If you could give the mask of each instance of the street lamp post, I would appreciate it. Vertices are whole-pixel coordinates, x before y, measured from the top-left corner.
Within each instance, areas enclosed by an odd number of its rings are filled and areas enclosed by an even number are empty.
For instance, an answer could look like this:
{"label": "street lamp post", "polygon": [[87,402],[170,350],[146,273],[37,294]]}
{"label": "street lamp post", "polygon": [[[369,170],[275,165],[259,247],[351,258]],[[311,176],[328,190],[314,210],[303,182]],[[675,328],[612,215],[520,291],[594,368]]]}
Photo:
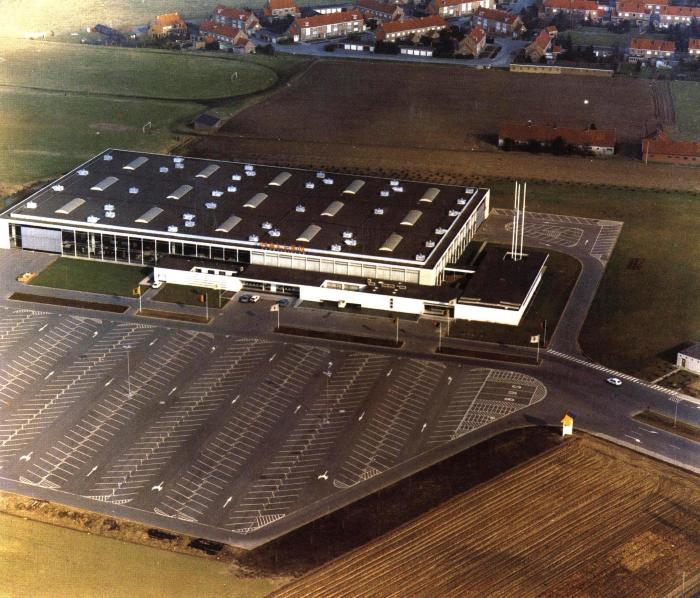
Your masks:
{"label": "street lamp post", "polygon": [[131,345],[125,345],[126,354],[127,360],[127,382],[128,398],[131,399],[132,395],[131,391],[130,376],[130,353]]}

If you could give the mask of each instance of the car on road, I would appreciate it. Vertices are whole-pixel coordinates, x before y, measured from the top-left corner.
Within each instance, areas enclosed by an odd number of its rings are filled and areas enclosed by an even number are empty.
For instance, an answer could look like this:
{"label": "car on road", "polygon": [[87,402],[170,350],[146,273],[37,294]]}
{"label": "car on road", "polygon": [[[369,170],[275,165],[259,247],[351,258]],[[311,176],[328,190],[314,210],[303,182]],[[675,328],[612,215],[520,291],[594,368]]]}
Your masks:
{"label": "car on road", "polygon": [[281,307],[287,307],[290,303],[291,302],[287,299],[283,298],[277,301],[277,304]]}
{"label": "car on road", "polygon": [[253,295],[249,297],[248,302],[252,303],[256,303],[261,300],[259,295]]}
{"label": "car on road", "polygon": [[621,386],[622,382],[619,378],[615,377],[611,377],[606,380],[609,384],[616,386]]}
{"label": "car on road", "polygon": [[239,297],[239,302],[242,303],[246,303],[250,302],[251,297],[252,296],[248,294],[244,294]]}
{"label": "car on road", "polygon": [[163,281],[155,281],[154,283],[153,281],[152,287],[153,289],[157,289],[161,287],[164,284]]}

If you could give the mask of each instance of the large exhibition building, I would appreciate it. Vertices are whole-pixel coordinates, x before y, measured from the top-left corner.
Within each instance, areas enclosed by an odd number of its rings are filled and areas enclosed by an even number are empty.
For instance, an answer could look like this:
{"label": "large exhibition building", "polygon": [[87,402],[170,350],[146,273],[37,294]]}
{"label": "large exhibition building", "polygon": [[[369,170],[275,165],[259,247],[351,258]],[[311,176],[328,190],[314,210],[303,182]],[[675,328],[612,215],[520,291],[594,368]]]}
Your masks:
{"label": "large exhibition building", "polygon": [[417,314],[429,314],[518,325],[542,277],[547,255],[532,252],[517,260],[505,248],[486,246],[468,264],[461,261],[465,249],[489,213],[489,190],[174,156],[107,150],[0,214],[0,246],[51,252],[65,256],[154,266],[154,278],[170,283],[195,285],[234,291],[248,289],[293,295],[310,302],[336,302],[342,306]]}

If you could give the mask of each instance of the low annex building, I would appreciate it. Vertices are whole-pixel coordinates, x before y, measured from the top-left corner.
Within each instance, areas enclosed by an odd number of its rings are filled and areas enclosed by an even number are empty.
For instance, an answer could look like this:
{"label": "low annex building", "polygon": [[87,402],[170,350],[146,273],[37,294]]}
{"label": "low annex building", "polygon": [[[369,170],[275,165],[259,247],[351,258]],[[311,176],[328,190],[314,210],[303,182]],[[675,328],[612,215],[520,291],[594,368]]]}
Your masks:
{"label": "low annex building", "polygon": [[700,38],[690,38],[688,41],[688,53],[690,57],[696,60],[700,58]]}
{"label": "low annex building", "polygon": [[497,35],[510,36],[523,30],[523,25],[519,16],[505,11],[487,8],[483,7],[479,7],[475,12],[472,18],[474,24],[479,26],[487,32]]}
{"label": "low annex building", "polygon": [[567,146],[573,147],[578,151],[589,153],[599,156],[609,156],[614,154],[616,142],[616,136],[615,131],[595,129],[581,129],[528,123],[524,124],[518,123],[506,123],[499,128],[498,143],[499,147],[518,146],[528,146],[534,143],[546,148],[552,148],[558,138]]}
{"label": "low annex building", "polygon": [[417,314],[434,314],[517,325],[540,283],[547,255],[532,253],[516,263],[503,248],[491,247],[484,250],[480,265],[460,265],[459,259],[489,213],[490,190],[259,165],[133,152],[108,149],[0,214],[0,247],[50,252],[68,257],[153,266],[156,280],[233,291],[248,289],[296,296],[305,301],[343,302],[358,308]]}
{"label": "low annex building", "polygon": [[525,54],[532,63],[538,63],[551,52],[552,47],[552,43],[556,36],[558,30],[553,25],[540,31],[536,37],[525,49]]}
{"label": "low annex building", "polygon": [[700,343],[695,343],[687,348],[678,352],[676,366],[684,369],[700,375]]}
{"label": "low annex building", "polygon": [[663,131],[654,136],[643,140],[642,143],[642,156],[645,163],[652,162],[658,162],[691,165],[700,165],[700,142],[694,141],[688,141],[674,140],[668,137]]}
{"label": "low annex building", "polygon": [[290,27],[289,32],[295,42],[302,42],[344,36],[354,33],[360,33],[365,31],[366,27],[364,19],[359,11],[349,11],[345,12],[322,14],[308,17],[296,18]]}
{"label": "low annex building", "polygon": [[385,41],[390,42],[410,36],[416,35],[421,36],[436,33],[448,27],[448,23],[442,17],[435,15],[397,22],[384,23],[378,27],[375,33],[375,37],[377,41]]}

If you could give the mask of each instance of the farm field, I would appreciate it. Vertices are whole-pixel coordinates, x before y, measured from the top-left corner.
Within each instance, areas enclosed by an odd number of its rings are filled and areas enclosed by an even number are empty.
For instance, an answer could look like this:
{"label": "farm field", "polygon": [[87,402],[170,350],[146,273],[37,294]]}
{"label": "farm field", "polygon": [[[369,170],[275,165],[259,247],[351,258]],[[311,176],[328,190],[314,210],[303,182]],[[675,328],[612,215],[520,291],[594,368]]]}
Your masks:
{"label": "farm field", "polygon": [[674,137],[683,139],[700,141],[700,111],[698,111],[698,105],[700,105],[700,82],[674,81],[670,84],[675,107],[677,120]]}
{"label": "farm field", "polygon": [[611,46],[616,43],[622,47],[629,42],[630,36],[629,34],[614,33],[600,27],[580,27],[576,29],[567,31],[562,35],[569,37],[574,45]]}
{"label": "farm field", "polygon": [[327,596],[441,596],[638,595],[664,595],[680,591],[683,583],[687,594],[700,587],[700,577],[696,565],[700,558],[700,520],[692,515],[700,508],[700,493],[695,476],[586,435],[573,440],[544,455],[460,495],[412,521],[306,575],[274,594],[277,598],[316,595]]}

